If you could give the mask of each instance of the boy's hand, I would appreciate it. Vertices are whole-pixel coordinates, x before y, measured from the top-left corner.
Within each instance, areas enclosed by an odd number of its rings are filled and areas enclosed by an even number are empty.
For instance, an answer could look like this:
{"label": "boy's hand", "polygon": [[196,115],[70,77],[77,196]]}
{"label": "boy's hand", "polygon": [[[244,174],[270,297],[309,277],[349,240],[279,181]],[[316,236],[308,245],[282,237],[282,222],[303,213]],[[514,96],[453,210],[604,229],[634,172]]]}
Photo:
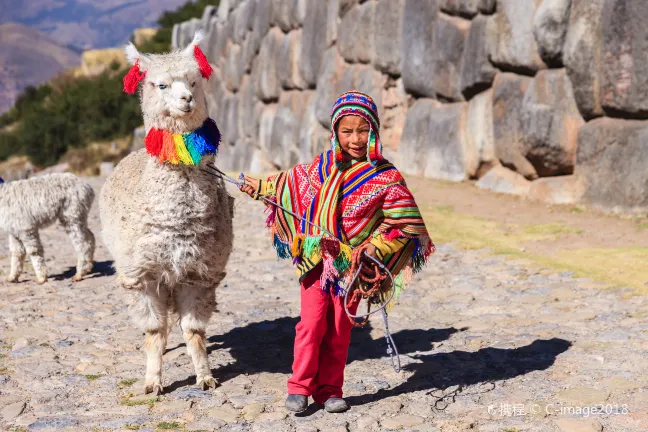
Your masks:
{"label": "boy's hand", "polygon": [[370,243],[368,243],[360,247],[360,253],[356,257],[359,262],[353,263],[358,267],[360,263],[364,264],[363,267],[362,272],[365,277],[372,278],[376,276],[374,269],[376,265],[374,261],[366,257],[365,253],[378,261],[377,251],[376,246]]}
{"label": "boy's hand", "polygon": [[248,195],[253,198],[255,197],[261,181],[259,179],[255,179],[247,176],[244,176],[244,178],[245,184],[240,187],[240,190]]}

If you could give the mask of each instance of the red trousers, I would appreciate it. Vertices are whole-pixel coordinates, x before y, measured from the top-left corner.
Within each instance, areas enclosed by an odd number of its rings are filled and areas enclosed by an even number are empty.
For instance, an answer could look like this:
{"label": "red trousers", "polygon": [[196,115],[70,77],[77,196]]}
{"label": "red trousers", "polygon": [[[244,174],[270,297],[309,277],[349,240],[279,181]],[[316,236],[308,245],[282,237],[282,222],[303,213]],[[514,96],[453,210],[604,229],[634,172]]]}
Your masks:
{"label": "red trousers", "polygon": [[[344,309],[344,298],[322,290],[320,284],[321,264],[308,273],[301,283],[301,321],[297,324],[294,351],[293,373],[287,384],[289,394],[312,396],[316,403],[323,404],[329,397],[342,397],[342,388],[344,380],[344,373],[350,341],[352,325]],[[357,304],[349,306],[349,311],[354,315],[357,308]]]}

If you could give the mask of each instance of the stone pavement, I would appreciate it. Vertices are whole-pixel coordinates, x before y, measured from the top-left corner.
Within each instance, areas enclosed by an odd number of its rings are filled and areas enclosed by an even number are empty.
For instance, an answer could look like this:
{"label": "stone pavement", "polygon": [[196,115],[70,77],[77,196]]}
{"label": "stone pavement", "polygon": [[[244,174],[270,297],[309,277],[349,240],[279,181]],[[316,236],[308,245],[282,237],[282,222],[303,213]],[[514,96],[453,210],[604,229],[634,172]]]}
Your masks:
{"label": "stone pavement", "polygon": [[[193,369],[177,327],[172,330],[164,365],[165,395],[156,400],[140,395],[144,370],[143,334],[131,324],[119,290],[115,288],[110,256],[102,245],[96,203],[91,216],[91,226],[98,239],[95,272],[80,284],[71,282],[75,261],[71,244],[60,229],[53,227],[42,232],[51,279],[45,286],[36,286],[30,265],[19,284],[0,283],[0,430],[122,430],[315,431],[502,431],[545,432],[648,431],[648,374],[645,367],[648,350],[648,300],[624,290],[603,290],[595,283],[566,274],[546,274],[480,251],[462,252],[441,244],[427,269],[417,277],[391,314],[390,324],[405,370],[395,374],[386,355],[381,319],[373,319],[369,327],[354,331],[344,390],[352,409],[344,414],[329,414],[312,406],[304,414],[294,415],[284,410],[285,384],[290,372],[294,329],[299,311],[299,293],[291,265],[277,260],[263,226],[262,204],[245,199],[237,202],[235,251],[229,265],[228,276],[218,292],[219,306],[208,330],[210,362],[222,386],[210,393],[194,388]],[[9,266],[8,250],[4,240],[0,245],[0,266],[5,276]],[[98,191],[102,179],[90,179]]]}

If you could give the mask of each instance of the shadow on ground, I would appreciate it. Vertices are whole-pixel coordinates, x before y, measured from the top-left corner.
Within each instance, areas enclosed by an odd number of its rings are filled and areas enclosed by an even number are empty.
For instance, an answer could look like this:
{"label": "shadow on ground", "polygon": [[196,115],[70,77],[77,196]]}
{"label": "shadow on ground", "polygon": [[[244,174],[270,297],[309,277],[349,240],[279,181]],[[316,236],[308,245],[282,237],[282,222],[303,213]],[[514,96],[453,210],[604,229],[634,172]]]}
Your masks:
{"label": "shadow on ground", "polygon": [[[537,340],[526,346],[509,349],[485,348],[475,352],[454,351],[450,353],[428,354],[417,354],[431,351],[434,344],[448,339],[455,333],[467,330],[452,328],[403,330],[392,334],[401,354],[409,356],[415,360],[403,369],[414,373],[405,382],[391,389],[381,390],[376,393],[346,398],[351,405],[359,405],[396,395],[420,390],[447,389],[453,386],[461,387],[507,379],[533,371],[548,369],[559,355],[569,349],[571,342],[561,339]],[[252,374],[264,372],[290,374],[292,365],[295,328],[299,318],[284,317],[279,319],[263,321],[236,328],[222,335],[216,335],[209,338],[208,352],[220,349],[228,349],[235,362],[217,368],[212,371],[220,382],[229,380],[243,373]],[[373,341],[370,335],[371,323],[363,328],[353,330],[351,346],[349,352],[349,362],[385,357],[386,347],[383,337]],[[196,381],[191,377],[186,380],[178,381],[166,388],[167,393]],[[185,347],[181,344],[168,350]]]}
{"label": "shadow on ground", "polygon": [[[103,261],[99,262],[94,262],[92,270],[90,274],[84,277],[84,279],[89,279],[108,276],[112,276],[116,273],[113,265],[114,261]],[[72,278],[76,273],[76,267],[68,267],[68,269],[61,273],[56,275],[52,275],[51,278],[57,281],[59,281]]]}
{"label": "shadow on ground", "polygon": [[545,370],[552,366],[558,356],[569,349],[572,344],[567,340],[556,338],[546,340],[535,340],[531,344],[517,348],[508,349],[484,348],[474,352],[456,351],[445,353],[411,356],[421,363],[412,363],[406,366],[405,370],[414,373],[405,382],[393,388],[378,391],[377,393],[346,398],[350,405],[360,405],[370,402],[401,394],[424,390],[443,390],[458,386],[449,394],[442,393],[439,398],[445,404],[462,392],[464,387],[481,384],[488,384],[526,374],[533,371]]}

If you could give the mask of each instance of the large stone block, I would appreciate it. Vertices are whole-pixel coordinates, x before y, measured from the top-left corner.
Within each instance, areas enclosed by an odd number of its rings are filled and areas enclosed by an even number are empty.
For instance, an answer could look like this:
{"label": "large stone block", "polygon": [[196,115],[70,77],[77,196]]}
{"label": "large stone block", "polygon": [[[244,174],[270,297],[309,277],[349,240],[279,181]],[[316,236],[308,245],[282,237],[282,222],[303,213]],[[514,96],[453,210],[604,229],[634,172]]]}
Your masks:
{"label": "large stone block", "polygon": [[298,27],[298,23],[295,18],[297,18],[293,12],[294,4],[294,0],[266,0],[272,2],[272,9],[271,24],[280,27],[282,31],[286,32],[286,33],[293,29]]}
{"label": "large stone block", "polygon": [[262,42],[270,27],[272,9],[272,1],[268,0],[248,0],[255,2],[253,27],[249,37],[251,37],[253,41],[253,45],[255,49],[255,53],[259,51]]}
{"label": "large stone block", "polygon": [[579,109],[584,118],[588,120],[603,115],[603,110],[601,105],[600,86],[602,67],[601,49],[602,43],[602,26],[601,15],[604,0],[572,0],[572,5],[569,24],[563,51],[563,60],[574,89],[574,95]]}
{"label": "large stone block", "polygon": [[544,0],[538,8],[533,21],[533,31],[539,50],[539,54],[546,63],[554,65],[558,65],[562,63],[562,52],[568,26],[571,6],[571,0]]}
{"label": "large stone block", "polygon": [[178,32],[177,39],[178,47],[183,48],[187,46],[192,40],[196,30],[200,28],[201,20],[197,18],[192,18],[191,20],[181,23]]}
{"label": "large stone block", "polygon": [[398,150],[399,157],[402,162],[400,169],[403,173],[421,176],[425,173],[428,149],[435,137],[431,136],[430,131],[430,120],[435,110],[443,105],[439,102],[431,99],[418,99],[409,109],[407,115],[403,132]]}
{"label": "large stone block", "polygon": [[307,88],[307,84],[301,76],[299,66],[299,57],[301,50],[301,43],[302,29],[291,31],[284,39],[279,49],[277,64],[277,71],[282,88],[287,89],[302,89]]}
{"label": "large stone block", "polygon": [[506,70],[522,72],[529,74],[546,67],[538,53],[538,49],[533,32],[533,20],[537,7],[543,0],[497,0],[497,11],[494,18],[497,30],[495,40],[489,44],[491,61],[497,66]]}
{"label": "large stone block", "polygon": [[300,127],[311,96],[313,92],[307,92],[303,94],[299,91],[292,91],[288,92],[284,92],[279,102],[272,129],[269,157],[270,161],[275,165],[281,168],[288,168],[296,164],[300,160],[299,149]]}
{"label": "large stone block", "polygon": [[322,126],[326,128],[330,127],[330,121],[331,111],[336,98],[341,92],[339,92],[341,79],[347,70],[347,66],[342,58],[338,53],[337,49],[335,46],[328,49],[323,57],[323,68],[317,83],[316,94],[316,102],[315,115]]}
{"label": "large stone block", "polygon": [[538,201],[550,204],[558,204],[563,205],[580,203],[584,192],[584,184],[581,177],[574,175],[562,176],[540,178],[531,182],[529,190],[527,194],[527,198],[533,201]]}
{"label": "large stone block", "polygon": [[435,63],[434,52],[435,45],[433,40],[435,32],[435,26],[438,20],[437,10],[438,5],[436,0],[405,0],[403,32],[401,50],[401,69],[404,85],[407,91],[415,96],[435,97],[436,93],[431,78]]}
{"label": "large stone block", "polygon": [[253,62],[256,56],[256,53],[254,45],[254,41],[252,37],[248,36],[243,42],[241,49],[241,60],[240,58],[242,73],[249,73],[251,70]]}
{"label": "large stone block", "polygon": [[432,115],[429,121],[428,145],[427,152],[421,156],[427,159],[424,173],[425,177],[458,182],[469,179],[469,174],[466,169],[466,161],[475,157],[468,153],[475,150],[468,147],[465,134],[468,109],[468,104],[464,102],[445,104],[432,110]]}
{"label": "large stone block", "polygon": [[224,65],[224,76],[227,87],[230,91],[237,92],[240,85],[240,80],[243,74],[244,65],[242,61],[243,57],[241,55],[241,46],[231,41],[228,41],[226,49],[227,59]]}
{"label": "large stone block", "polygon": [[495,153],[502,164],[518,172],[528,179],[533,179],[537,177],[537,173],[534,167],[524,156],[520,115],[525,94],[532,80],[528,78],[510,73],[498,73],[493,83],[493,126]]}
{"label": "large stone block", "polygon": [[[245,0],[238,6],[241,10],[241,14],[237,23],[237,26],[243,26],[249,31],[253,30],[254,26],[255,17],[256,9],[256,0]],[[241,29],[236,31],[243,31]]]}
{"label": "large stone block", "polygon": [[529,193],[531,186],[531,182],[516,172],[500,165],[497,165],[488,171],[476,184],[477,188],[490,190],[499,193],[523,196],[525,196]]}
{"label": "large stone block", "polygon": [[390,75],[399,76],[401,72],[400,64],[401,60],[401,48],[403,28],[403,20],[405,4],[405,0],[377,0],[375,8],[375,14],[374,29],[372,32],[374,38],[373,43],[374,50],[373,65],[379,70]]}
{"label": "large stone block", "polygon": [[526,92],[520,113],[522,146],[526,158],[534,167],[540,177],[570,174],[573,173],[578,137],[578,132],[584,121],[579,112],[574,99],[571,84],[564,69],[540,71],[533,80]]}
{"label": "large stone block", "polygon": [[480,11],[484,13],[490,13],[494,10],[495,4],[495,0],[440,0],[440,9],[445,12],[452,15],[458,15],[467,18],[471,18],[478,14]]}
{"label": "large stone block", "polygon": [[311,161],[315,155],[322,153],[330,148],[330,138],[331,134],[329,130],[321,125],[316,116],[317,101],[314,92],[307,92],[311,94],[308,99],[306,110],[299,129],[299,163],[307,163]]}
{"label": "large stone block", "polygon": [[220,146],[217,162],[220,169],[228,171],[239,171],[249,172],[255,151],[253,144],[250,140],[240,139],[233,144],[227,143]]}
{"label": "large stone block", "polygon": [[494,25],[494,21],[488,17],[480,15],[474,18],[470,25],[470,29],[463,53],[461,64],[460,77],[460,91],[467,100],[476,94],[491,86],[495,75],[497,71],[490,62],[488,58],[489,49],[487,43],[493,40],[497,31]]}
{"label": "large stone block", "polygon": [[309,87],[313,86],[317,83],[320,72],[320,65],[324,56],[322,55],[326,49],[326,31],[327,9],[327,1],[317,0],[310,0],[306,6],[306,14],[303,29],[300,58],[300,68],[301,74]]}
{"label": "large stone block", "polygon": [[222,56],[225,48],[224,38],[219,37],[221,32],[222,32],[223,26],[215,16],[210,22],[210,31],[206,36],[207,42],[204,50],[203,50],[210,63],[220,65]]}
{"label": "large stone block", "polygon": [[468,109],[468,103],[442,104],[434,100],[421,99],[410,107],[398,152],[405,172],[417,175],[423,175],[427,177],[452,181],[462,181],[468,178],[468,174],[466,170],[466,162],[469,158],[465,132]]}
{"label": "large stone block", "polygon": [[[335,97],[343,93],[354,89],[367,94],[373,98],[379,111],[382,112],[383,105],[382,102],[382,93],[387,81],[387,77],[374,69],[370,66],[361,64],[354,64],[344,68],[344,72],[336,83],[335,94],[330,102],[331,108]],[[328,127],[328,123],[323,124]]]}
{"label": "large stone block", "polygon": [[220,0],[217,12],[217,16],[218,18],[221,22],[225,22],[228,20],[231,0]]}
{"label": "large stone block", "polygon": [[388,81],[387,88],[382,91],[382,103],[383,107],[381,113],[381,138],[383,145],[383,151],[388,149],[394,152],[397,150],[402,136],[406,120],[410,96],[406,93],[401,79],[394,81],[392,80]]}
{"label": "large stone block", "polygon": [[339,17],[342,18],[354,7],[361,2],[367,0],[333,0],[336,1],[339,5]]}
{"label": "large stone block", "polygon": [[278,104],[273,104],[263,105],[260,115],[259,124],[259,129],[258,144],[261,150],[268,154],[270,153],[274,122],[278,108]]}
{"label": "large stone block", "polygon": [[212,18],[217,18],[216,15],[217,9],[215,6],[209,5],[207,6],[206,6],[204,10],[201,18],[200,27],[201,28],[206,32],[207,32]]}
{"label": "large stone block", "polygon": [[493,90],[489,89],[473,98],[469,103],[468,117],[466,123],[465,138],[466,136],[466,145],[469,150],[465,152],[465,167],[467,175],[471,178],[479,177],[483,166],[487,169],[498,163],[495,153],[493,127]]}
{"label": "large stone block", "polygon": [[292,12],[293,20],[297,25],[298,27],[302,27],[305,21],[307,9],[308,0],[293,0],[293,5]]}
{"label": "large stone block", "polygon": [[239,93],[240,96],[238,122],[239,136],[245,138],[255,139],[258,137],[259,127],[259,114],[256,105],[258,101],[255,94],[254,82],[249,75],[246,75],[242,78]]}
{"label": "large stone block", "polygon": [[239,100],[238,95],[234,94],[227,97],[226,96],[224,110],[224,122],[222,128],[223,136],[223,140],[231,144],[235,144],[239,137],[238,134],[238,112]]}
{"label": "large stone block", "polygon": [[338,33],[338,28],[340,24],[341,20],[339,16],[340,0],[329,0],[327,10],[327,17],[326,40],[326,46],[329,47],[337,41]]}
{"label": "large stone block", "polygon": [[343,58],[349,62],[354,63],[360,62],[365,63],[370,63],[374,56],[373,42],[374,38],[373,32],[375,15],[375,2],[366,2],[351,9],[343,18],[338,33],[338,48]]}
{"label": "large stone block", "polygon": [[275,27],[270,30],[264,39],[262,43],[261,49],[255,63],[260,69],[258,72],[257,95],[260,100],[267,102],[278,100],[281,91],[280,82],[277,71],[278,55],[285,36],[279,28]]}
{"label": "large stone block", "polygon": [[448,100],[458,101],[463,99],[460,87],[462,57],[464,50],[470,27],[470,22],[462,18],[453,17],[442,14],[437,21],[435,29],[433,63],[433,68],[430,72],[429,78],[436,94]]}
{"label": "large stone block", "polygon": [[648,2],[644,0],[605,0],[602,12],[603,20],[603,39],[602,58],[603,64],[601,86],[601,96],[603,109],[612,116],[631,117],[646,119],[648,115],[648,51],[648,27],[646,23],[648,16]]}
{"label": "large stone block", "polygon": [[583,198],[596,206],[613,211],[633,211],[645,214],[648,209],[648,152],[648,122],[643,121],[600,118],[589,122],[581,128],[578,141],[577,160],[575,173],[583,178],[585,188]]}
{"label": "large stone block", "polygon": [[488,15],[491,14],[495,13],[496,9],[496,0],[482,0],[479,4],[478,8],[480,13]]}

